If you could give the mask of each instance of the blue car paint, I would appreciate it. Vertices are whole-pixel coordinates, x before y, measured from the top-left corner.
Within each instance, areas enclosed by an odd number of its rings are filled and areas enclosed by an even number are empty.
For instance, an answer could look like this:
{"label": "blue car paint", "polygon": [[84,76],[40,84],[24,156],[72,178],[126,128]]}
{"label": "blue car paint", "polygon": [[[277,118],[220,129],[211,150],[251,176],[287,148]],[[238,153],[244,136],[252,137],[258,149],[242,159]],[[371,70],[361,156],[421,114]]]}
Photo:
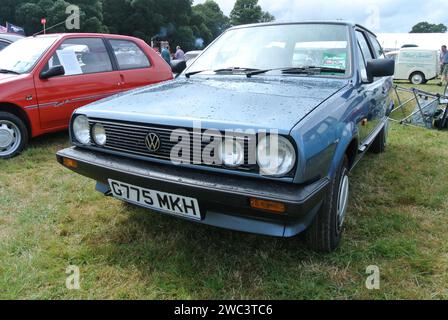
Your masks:
{"label": "blue car paint", "polygon": [[182,79],[138,90],[116,97],[111,104],[109,99],[78,109],[77,113],[82,113],[93,118],[104,118],[112,120],[122,120],[168,126],[179,127],[192,127],[194,121],[200,121],[203,128],[220,130],[233,129],[243,129],[263,130],[278,129],[280,134],[288,135],[297,122],[301,120],[317,106],[340,89],[347,85],[347,80],[335,80],[306,78],[259,77],[248,79],[244,76],[218,76],[208,77],[199,75],[190,79]]}
{"label": "blue car paint", "polygon": [[[299,146],[301,164],[297,170],[294,182],[299,183],[317,179],[325,176],[331,178],[346,155],[347,149],[352,143],[356,144],[356,150],[361,152],[356,154],[354,162],[359,161],[363,153],[361,151],[363,144],[374,141],[371,136],[362,136],[360,132],[361,122],[366,119],[377,124],[370,133],[382,128],[388,120],[388,116],[393,108],[392,89],[392,77],[377,79],[372,83],[363,83],[359,69],[355,67],[355,71],[347,86],[329,99],[325,101],[318,107],[304,120],[300,122],[290,133]],[[358,59],[362,59],[357,52],[353,56],[353,67],[358,65]],[[352,35],[352,47],[357,45]]]}
{"label": "blue car paint", "polygon": [[[302,186],[306,186],[316,181],[331,180],[351,146],[352,152],[352,165],[358,161],[379,132],[387,124],[387,117],[393,105],[391,96],[392,88],[392,77],[377,79],[372,83],[363,83],[358,65],[361,58],[357,50],[352,50],[350,55],[352,69],[349,77],[317,77],[258,75],[249,79],[238,75],[218,76],[195,75],[189,79],[181,78],[176,81],[139,89],[97,102],[88,106],[77,110],[75,114],[83,114],[91,118],[118,120],[147,124],[180,127],[191,127],[194,121],[201,121],[203,129],[278,129],[280,134],[289,135],[295,142],[298,154],[296,170],[294,178],[268,178],[240,171],[202,166],[186,165],[186,167],[204,171],[290,182]],[[239,220],[235,218],[221,216],[215,223],[205,222],[208,224],[227,227],[231,229],[275,235],[280,235],[281,231],[275,223],[259,224],[260,230],[252,225],[253,220]],[[314,217],[319,206],[315,206],[303,219],[284,228],[283,236],[292,236],[306,229]],[[348,24],[353,49],[357,46],[355,31],[359,26]],[[115,154],[158,163],[169,163],[169,161],[146,159],[114,152]],[[100,190],[107,190],[107,186],[99,185]],[[365,122],[373,127],[364,126]]]}

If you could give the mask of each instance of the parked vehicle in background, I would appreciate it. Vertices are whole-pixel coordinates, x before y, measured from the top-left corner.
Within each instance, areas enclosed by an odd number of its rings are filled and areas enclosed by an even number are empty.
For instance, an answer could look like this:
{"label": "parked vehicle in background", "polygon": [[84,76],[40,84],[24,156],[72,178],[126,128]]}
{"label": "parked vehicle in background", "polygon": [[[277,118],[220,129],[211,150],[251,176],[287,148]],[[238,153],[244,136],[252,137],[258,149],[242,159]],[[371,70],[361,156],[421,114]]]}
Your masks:
{"label": "parked vehicle in background", "polygon": [[19,35],[6,33],[4,34],[0,33],[0,51],[1,51],[12,43],[24,38],[24,37]]}
{"label": "parked vehicle in background", "polygon": [[170,67],[142,40],[126,36],[93,34],[55,34],[24,38],[14,43],[0,52],[0,158],[10,158],[21,152],[27,145],[29,137],[34,137],[47,133],[67,129],[70,117],[75,109],[97,100],[135,88],[173,79]]}
{"label": "parked vehicle in background", "polygon": [[431,50],[411,48],[407,48],[387,53],[385,57],[395,60],[395,71],[394,80],[408,80],[413,84],[417,85],[426,83],[430,80],[435,79],[440,73],[439,51],[435,50]]}
{"label": "parked vehicle in background", "polygon": [[202,50],[197,50],[195,51],[190,51],[186,53],[185,54],[185,60],[187,64],[187,66],[191,65],[196,58],[202,53]]}
{"label": "parked vehicle in background", "polygon": [[406,44],[402,46],[401,49],[410,48],[418,48],[419,46],[415,44]]}
{"label": "parked vehicle in background", "polygon": [[96,180],[98,191],[137,205],[200,223],[240,231],[282,237],[291,237],[306,231],[309,247],[319,251],[330,252],[338,247],[343,233],[349,199],[350,172],[368,150],[377,153],[385,152],[388,130],[388,118],[394,106],[392,97],[394,62],[384,57],[382,49],[373,33],[358,25],[341,22],[316,22],[312,23],[275,23],[233,27],[211,44],[176,81],[136,90],[115,98],[78,109],[73,115],[70,128],[73,147],[57,152],[58,161],[71,170]]}

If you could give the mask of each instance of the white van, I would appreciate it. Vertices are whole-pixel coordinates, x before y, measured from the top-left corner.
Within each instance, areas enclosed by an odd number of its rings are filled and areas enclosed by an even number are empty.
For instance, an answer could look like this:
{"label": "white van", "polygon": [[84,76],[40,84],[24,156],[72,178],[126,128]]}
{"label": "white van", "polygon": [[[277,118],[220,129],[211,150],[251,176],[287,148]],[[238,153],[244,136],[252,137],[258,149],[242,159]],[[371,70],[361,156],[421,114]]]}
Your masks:
{"label": "white van", "polygon": [[386,54],[387,57],[395,60],[395,71],[394,80],[408,80],[413,84],[422,84],[437,77],[440,73],[439,56],[439,52],[436,50],[430,50],[415,48],[405,48],[398,51],[390,52]]}

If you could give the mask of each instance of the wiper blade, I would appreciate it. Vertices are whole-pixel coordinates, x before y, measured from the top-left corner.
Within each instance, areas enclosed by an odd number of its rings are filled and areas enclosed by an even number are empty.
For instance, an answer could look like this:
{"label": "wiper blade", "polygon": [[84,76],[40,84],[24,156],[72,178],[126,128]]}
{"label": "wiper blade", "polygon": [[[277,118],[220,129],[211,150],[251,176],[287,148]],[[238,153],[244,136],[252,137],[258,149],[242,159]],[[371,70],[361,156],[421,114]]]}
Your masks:
{"label": "wiper blade", "polygon": [[189,78],[193,75],[194,75],[205,72],[209,71],[213,71],[211,70],[200,70],[196,71],[185,73],[185,75],[188,79]]}
{"label": "wiper blade", "polygon": [[230,67],[228,68],[224,68],[213,70],[202,70],[190,72],[189,72],[184,75],[188,78],[193,75],[209,71],[211,72],[218,73],[240,73],[247,74],[247,73],[260,71],[260,69],[252,68],[231,67]]}
{"label": "wiper blade", "polygon": [[282,70],[282,73],[289,74],[294,74],[313,73],[318,72],[320,73],[325,72],[340,73],[344,73],[347,71],[344,69],[329,67],[328,67],[306,66],[308,67],[290,68],[289,68]]}
{"label": "wiper blade", "polygon": [[329,72],[340,73],[344,73],[347,71],[344,69],[335,68],[327,67],[321,67],[309,66],[307,67],[298,67],[278,68],[272,69],[258,70],[251,72],[249,72],[246,74],[248,78],[253,77],[251,76],[262,74],[273,71],[280,71],[285,74],[306,74],[320,72]]}
{"label": "wiper blade", "polygon": [[0,73],[9,73],[13,74],[20,75],[20,73],[12,70],[4,69],[0,69]]}
{"label": "wiper blade", "polygon": [[250,68],[232,67],[228,67],[230,68],[225,68],[214,70],[215,73],[230,72],[234,73],[249,72],[255,72],[260,70],[261,69],[251,68]]}

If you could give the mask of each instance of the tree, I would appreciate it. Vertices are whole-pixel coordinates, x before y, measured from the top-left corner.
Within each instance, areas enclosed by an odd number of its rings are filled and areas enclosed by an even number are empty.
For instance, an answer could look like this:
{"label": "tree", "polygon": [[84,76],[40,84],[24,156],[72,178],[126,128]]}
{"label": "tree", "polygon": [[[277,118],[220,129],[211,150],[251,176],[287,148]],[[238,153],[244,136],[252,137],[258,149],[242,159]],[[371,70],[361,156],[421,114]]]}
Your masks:
{"label": "tree", "polygon": [[[206,39],[205,35],[201,36],[207,44],[220,35],[228,28],[230,27],[230,21],[228,17],[224,15],[218,4],[212,0],[206,0],[205,3],[197,5],[192,7],[193,13],[192,21],[192,25],[199,26],[203,23],[208,30],[207,32],[202,26],[203,32],[210,34],[210,39]],[[201,20],[199,24],[196,19]]]}
{"label": "tree", "polygon": [[268,12],[263,12],[262,7],[258,4],[258,0],[237,0],[233,9],[230,15],[231,25],[237,25],[255,23],[272,21],[276,18]]}
{"label": "tree", "polygon": [[17,24],[24,28],[25,31],[28,31],[28,34],[34,33],[42,28],[41,20],[44,16],[44,11],[37,4],[28,2],[21,5],[16,9],[16,24]]}
{"label": "tree", "polygon": [[263,12],[260,22],[270,22],[275,21],[275,17],[271,14],[268,12]]}
{"label": "tree", "polygon": [[[26,34],[31,35],[42,31],[43,27],[40,22],[42,18],[47,18],[47,28],[48,33],[63,32],[89,32],[112,33],[135,36],[143,39],[149,43],[153,37],[169,41],[173,47],[180,44],[186,50],[201,48],[211,42],[230,26],[230,20],[222,12],[218,4],[212,0],[206,0],[205,3],[193,6],[193,0],[58,0],[0,0],[0,25],[5,25],[6,21],[24,27]],[[66,10],[69,5],[77,5],[80,9],[80,30],[67,30],[64,23],[68,17]],[[48,29],[57,24],[54,28]]]}
{"label": "tree", "polygon": [[446,33],[448,29],[444,24],[433,24],[426,22],[420,22],[414,26],[410,32],[411,33]]}

